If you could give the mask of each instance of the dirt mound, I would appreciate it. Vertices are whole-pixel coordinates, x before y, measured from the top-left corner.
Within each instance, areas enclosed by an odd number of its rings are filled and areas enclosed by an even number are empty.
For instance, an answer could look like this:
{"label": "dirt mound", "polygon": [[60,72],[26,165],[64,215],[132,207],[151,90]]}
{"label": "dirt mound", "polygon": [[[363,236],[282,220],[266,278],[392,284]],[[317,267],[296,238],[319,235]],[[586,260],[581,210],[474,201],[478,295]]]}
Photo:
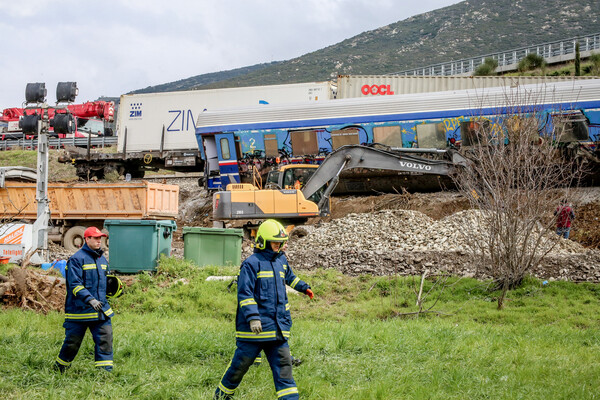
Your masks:
{"label": "dirt mound", "polygon": [[64,306],[64,302],[66,294],[66,287],[65,280],[60,277],[52,275],[54,272],[44,272],[36,270],[24,268],[14,267],[8,271],[7,277],[0,275],[0,299],[5,307],[18,307],[46,313],[52,310],[62,310]]}

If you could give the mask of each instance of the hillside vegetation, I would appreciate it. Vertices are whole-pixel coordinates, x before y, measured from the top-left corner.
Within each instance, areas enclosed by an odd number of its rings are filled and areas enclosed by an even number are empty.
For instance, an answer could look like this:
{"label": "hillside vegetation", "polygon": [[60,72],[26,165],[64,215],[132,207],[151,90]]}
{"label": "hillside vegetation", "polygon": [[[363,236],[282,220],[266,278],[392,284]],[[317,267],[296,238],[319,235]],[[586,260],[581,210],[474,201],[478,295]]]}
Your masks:
{"label": "hillside vegetation", "polygon": [[330,80],[340,74],[386,74],[437,63],[489,54],[495,52],[600,32],[600,11],[596,0],[567,1],[551,0],[540,1],[536,0],[470,0],[409,18],[371,31],[365,32],[336,44],[289,60],[268,64],[262,64],[241,69],[201,75],[178,81],[144,89],[144,91],[164,91],[280,84]]}

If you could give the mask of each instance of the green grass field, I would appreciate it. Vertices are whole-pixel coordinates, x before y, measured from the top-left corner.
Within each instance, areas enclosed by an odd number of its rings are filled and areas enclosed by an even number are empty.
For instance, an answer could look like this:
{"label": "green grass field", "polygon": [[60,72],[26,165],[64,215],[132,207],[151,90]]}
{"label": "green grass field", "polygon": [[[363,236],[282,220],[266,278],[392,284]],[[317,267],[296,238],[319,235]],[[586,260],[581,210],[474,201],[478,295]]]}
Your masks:
{"label": "green grass field", "polygon": [[[298,274],[312,285],[316,297],[313,302],[303,295],[289,295],[294,323],[290,345],[294,356],[303,359],[303,364],[293,369],[302,399],[600,399],[600,285],[551,282],[546,285],[528,278],[522,287],[509,293],[505,310],[496,310],[495,293],[487,291],[487,283],[469,279],[450,279],[442,293],[436,288],[424,305],[429,306],[440,295],[432,313],[408,317],[399,314],[416,311],[413,279],[396,277],[346,277],[332,270]],[[55,312],[45,315],[13,309],[0,311],[0,392],[3,399],[210,399],[234,351],[235,290],[228,292],[225,281],[204,281],[208,275],[234,275],[236,268],[196,268],[182,261],[162,259],[159,273],[140,275],[124,296],[114,301],[115,369],[112,373],[93,369],[93,343],[88,332],[79,354],[65,375],[58,374],[51,367],[63,340],[63,313]],[[235,398],[262,400],[276,398],[269,367],[266,363],[247,372]],[[433,284],[427,281],[425,291]]]}

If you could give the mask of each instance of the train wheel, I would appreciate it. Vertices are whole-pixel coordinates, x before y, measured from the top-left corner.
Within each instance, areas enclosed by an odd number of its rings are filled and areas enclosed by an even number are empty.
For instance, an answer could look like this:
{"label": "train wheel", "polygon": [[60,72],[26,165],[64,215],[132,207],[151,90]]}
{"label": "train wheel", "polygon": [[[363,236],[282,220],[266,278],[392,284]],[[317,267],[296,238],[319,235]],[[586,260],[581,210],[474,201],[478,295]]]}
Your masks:
{"label": "train wheel", "polygon": [[85,242],[84,237],[84,233],[86,228],[81,226],[73,226],[65,233],[63,241],[65,249],[70,250],[68,251],[74,252],[78,250],[82,247]]}

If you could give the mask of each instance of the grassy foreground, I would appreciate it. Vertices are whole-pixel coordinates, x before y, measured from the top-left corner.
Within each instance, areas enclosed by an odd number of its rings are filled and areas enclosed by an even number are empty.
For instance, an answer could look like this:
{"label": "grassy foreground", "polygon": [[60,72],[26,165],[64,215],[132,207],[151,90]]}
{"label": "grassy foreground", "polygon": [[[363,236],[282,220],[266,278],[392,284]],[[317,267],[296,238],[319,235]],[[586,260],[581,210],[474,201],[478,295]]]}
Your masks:
{"label": "grassy foreground", "polygon": [[[305,362],[293,370],[302,399],[600,399],[600,285],[551,282],[547,286],[531,278],[520,289],[510,292],[505,310],[497,311],[493,293],[488,292],[485,283],[469,279],[450,279],[433,310],[443,314],[422,314],[418,318],[397,315],[414,311],[416,298],[412,278],[363,276],[348,277],[329,270],[298,274],[312,285],[316,298],[313,302],[304,296],[289,295],[294,323],[291,342],[292,354]],[[71,369],[63,376],[50,368],[63,340],[62,313],[43,315],[13,309],[0,311],[0,392],[3,399],[210,399],[234,351],[235,290],[227,292],[227,281],[204,281],[210,275],[234,275],[236,268],[196,268],[185,262],[162,258],[159,272],[152,275],[140,275],[124,296],[114,301],[115,369],[111,374],[93,368],[93,343],[88,333]],[[261,400],[276,398],[268,364],[250,369],[238,391],[235,398]],[[431,305],[440,292],[437,288],[427,297],[426,306]],[[425,286],[425,292],[433,284],[429,280]]]}

